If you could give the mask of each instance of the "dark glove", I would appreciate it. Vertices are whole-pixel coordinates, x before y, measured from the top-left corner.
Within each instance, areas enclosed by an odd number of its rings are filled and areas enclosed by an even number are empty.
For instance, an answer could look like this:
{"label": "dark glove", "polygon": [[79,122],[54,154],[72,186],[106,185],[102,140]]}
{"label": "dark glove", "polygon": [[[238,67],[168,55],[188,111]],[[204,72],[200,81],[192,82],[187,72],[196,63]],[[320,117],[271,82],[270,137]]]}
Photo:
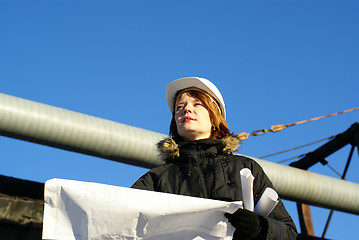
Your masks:
{"label": "dark glove", "polygon": [[260,234],[262,229],[260,216],[255,213],[245,209],[238,209],[235,213],[231,214],[229,213],[225,213],[225,217],[227,217],[229,222],[233,225],[236,229],[233,236],[233,240],[246,239],[253,239],[258,238]]}

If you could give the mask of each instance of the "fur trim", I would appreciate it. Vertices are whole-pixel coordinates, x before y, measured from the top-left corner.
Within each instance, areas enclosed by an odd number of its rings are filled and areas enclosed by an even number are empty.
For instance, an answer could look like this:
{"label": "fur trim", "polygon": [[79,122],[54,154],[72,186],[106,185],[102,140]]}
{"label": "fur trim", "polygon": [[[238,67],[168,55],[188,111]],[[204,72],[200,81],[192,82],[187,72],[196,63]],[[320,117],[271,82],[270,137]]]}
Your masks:
{"label": "fur trim", "polygon": [[[171,138],[167,138],[157,143],[157,147],[160,153],[160,157],[164,160],[169,159],[174,159],[178,157],[179,157],[179,147],[177,143]],[[239,138],[236,137],[232,135],[228,135],[230,136],[223,137],[220,142],[219,147],[222,152],[226,154],[230,154],[238,150],[240,142]]]}
{"label": "fur trim", "polygon": [[171,138],[168,138],[161,141],[157,144],[157,149],[158,149],[160,153],[160,156],[163,160],[168,159],[173,159],[177,157],[179,157],[179,148],[176,142]]}
{"label": "fur trim", "polygon": [[231,135],[224,137],[221,140],[221,141],[223,145],[223,150],[221,150],[225,153],[230,154],[238,150],[240,143],[240,142],[239,138],[235,137]]}

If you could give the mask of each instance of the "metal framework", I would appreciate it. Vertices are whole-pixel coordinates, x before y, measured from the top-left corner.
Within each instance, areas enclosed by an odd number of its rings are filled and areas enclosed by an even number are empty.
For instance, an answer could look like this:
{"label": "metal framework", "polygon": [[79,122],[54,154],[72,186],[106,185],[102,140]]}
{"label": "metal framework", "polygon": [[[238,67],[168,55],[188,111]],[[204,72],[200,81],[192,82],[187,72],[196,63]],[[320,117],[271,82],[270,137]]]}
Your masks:
{"label": "metal framework", "polygon": [[[306,156],[299,160],[290,164],[291,166],[306,170],[315,164],[319,162],[324,165],[328,163],[328,162],[325,158],[345,146],[351,144],[352,146],[342,174],[341,175],[341,179],[344,180],[350,164],[354,151],[356,146],[359,154],[359,123],[354,123],[349,129],[342,133],[337,135],[332,140],[320,147],[314,151],[306,154]],[[310,208],[307,204],[297,203],[297,206],[302,235],[307,236],[314,236],[314,229],[313,227]],[[322,235],[320,239],[324,239],[327,231],[334,211],[331,209],[324,229]]]}
{"label": "metal framework", "polygon": [[[28,141],[54,147],[117,161],[137,166],[151,168],[163,163],[158,157],[154,144],[168,135],[162,134],[75,112],[64,109],[43,104],[0,93],[0,135]],[[318,162],[326,163],[325,157],[331,154],[347,144],[352,144],[352,150],[347,162],[347,169],[355,146],[358,146],[359,138],[357,122],[352,127],[342,134],[337,135],[334,139],[306,156],[302,159],[287,166],[259,159],[254,158],[262,167],[273,183],[281,198],[310,205],[314,205],[330,209],[359,215],[359,184],[306,171],[311,166]],[[300,239],[319,239],[314,237],[309,238],[310,230],[303,217],[304,234],[302,234]],[[345,178],[346,169],[341,178]],[[308,216],[307,212],[302,216]],[[329,216],[328,225],[330,220]]]}

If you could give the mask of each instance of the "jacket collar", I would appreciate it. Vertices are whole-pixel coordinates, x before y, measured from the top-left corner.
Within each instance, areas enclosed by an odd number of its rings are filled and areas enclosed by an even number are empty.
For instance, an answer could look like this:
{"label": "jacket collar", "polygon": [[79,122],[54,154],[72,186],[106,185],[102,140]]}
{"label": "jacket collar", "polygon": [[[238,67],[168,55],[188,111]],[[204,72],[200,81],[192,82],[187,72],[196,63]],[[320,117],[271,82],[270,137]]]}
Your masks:
{"label": "jacket collar", "polygon": [[173,138],[167,138],[159,142],[157,145],[161,158],[166,161],[180,157],[180,148],[187,145],[196,143],[199,144],[211,145],[216,147],[218,151],[224,154],[231,154],[236,151],[237,151],[240,143],[240,141],[236,136],[230,135],[225,137],[213,140],[211,139],[206,139],[195,141],[186,141],[182,138],[175,139]]}

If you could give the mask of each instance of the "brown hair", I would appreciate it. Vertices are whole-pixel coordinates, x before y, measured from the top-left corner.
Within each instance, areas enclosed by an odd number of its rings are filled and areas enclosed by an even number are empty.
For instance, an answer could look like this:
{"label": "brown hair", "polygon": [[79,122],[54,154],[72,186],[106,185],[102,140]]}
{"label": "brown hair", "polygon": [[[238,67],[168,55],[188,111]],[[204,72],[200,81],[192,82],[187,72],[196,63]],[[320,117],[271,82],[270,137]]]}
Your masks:
{"label": "brown hair", "polygon": [[[229,131],[227,123],[220,111],[218,103],[213,102],[213,99],[207,94],[200,90],[191,89],[187,91],[188,90],[183,91],[181,90],[176,93],[175,98],[174,105],[176,104],[180,96],[185,92],[201,101],[209,113],[210,120],[212,125],[211,134],[210,138],[213,139],[219,138],[230,135],[232,134]],[[174,116],[176,111],[173,111],[172,118],[170,125],[170,135],[173,137],[179,137],[177,127]]]}

